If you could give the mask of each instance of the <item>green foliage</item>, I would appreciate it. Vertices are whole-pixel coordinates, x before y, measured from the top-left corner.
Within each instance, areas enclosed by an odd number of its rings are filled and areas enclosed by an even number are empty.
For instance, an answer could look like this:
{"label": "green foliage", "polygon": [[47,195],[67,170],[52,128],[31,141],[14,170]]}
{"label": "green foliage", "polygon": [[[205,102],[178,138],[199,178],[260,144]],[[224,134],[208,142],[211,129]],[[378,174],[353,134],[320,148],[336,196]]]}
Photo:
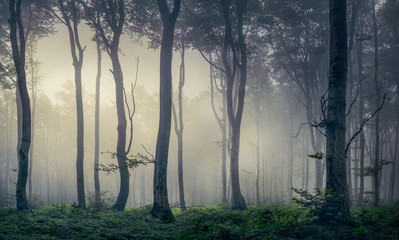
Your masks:
{"label": "green foliage", "polygon": [[[98,170],[106,172],[109,176],[109,174],[118,172],[120,168],[123,168],[134,169],[141,165],[146,165],[154,162],[154,159],[142,154],[138,153],[137,155],[132,155],[128,157],[125,157],[126,161],[126,164],[122,166],[118,166],[117,164],[113,163],[104,164],[100,164]],[[111,155],[111,159],[117,159],[118,157],[117,153],[113,152],[101,152],[101,154],[109,154]]]}
{"label": "green foliage", "polygon": [[322,210],[323,206],[328,198],[332,198],[333,196],[332,190],[327,190],[326,188],[322,190],[317,188],[314,189],[314,193],[313,194],[306,190],[294,188],[292,188],[293,191],[299,195],[300,196],[294,196],[292,201],[301,207],[302,207],[309,210],[310,213],[315,216],[319,216],[319,215]]}
{"label": "green foliage", "polygon": [[325,225],[317,224],[307,210],[288,205],[252,207],[244,211],[234,211],[218,207],[192,207],[183,212],[175,209],[176,223],[164,224],[157,219],[151,217],[149,213],[151,206],[135,209],[128,209],[123,212],[115,212],[108,210],[99,211],[89,208],[85,212],[75,206],[64,204],[58,204],[27,212],[20,212],[13,208],[0,208],[0,239],[371,239],[397,239],[399,235],[399,206],[391,206],[375,208],[365,206],[361,208],[354,209],[352,214],[353,222],[349,224],[344,223]]}
{"label": "green foliage", "polygon": [[44,201],[40,199],[38,195],[32,194],[31,194],[28,199],[29,208],[32,209],[39,209],[43,207],[44,205]]}
{"label": "green foliage", "polygon": [[383,168],[388,165],[390,165],[393,163],[384,159],[383,158],[380,162],[379,167],[377,168],[369,166],[367,166],[362,169],[359,168],[359,169],[354,168],[356,172],[355,174],[361,176],[373,176],[377,173],[375,172],[382,172]]}
{"label": "green foliage", "polygon": [[110,203],[115,201],[113,198],[108,196],[108,191],[100,191],[98,197],[96,197],[96,192],[88,192],[90,193],[86,194],[86,197],[88,201],[88,206],[94,209],[99,209],[97,210],[103,209],[107,209],[111,207]]}
{"label": "green foliage", "polygon": [[315,154],[307,155],[311,158],[315,158],[313,159],[321,160],[324,156],[325,155],[321,152],[316,152]]}

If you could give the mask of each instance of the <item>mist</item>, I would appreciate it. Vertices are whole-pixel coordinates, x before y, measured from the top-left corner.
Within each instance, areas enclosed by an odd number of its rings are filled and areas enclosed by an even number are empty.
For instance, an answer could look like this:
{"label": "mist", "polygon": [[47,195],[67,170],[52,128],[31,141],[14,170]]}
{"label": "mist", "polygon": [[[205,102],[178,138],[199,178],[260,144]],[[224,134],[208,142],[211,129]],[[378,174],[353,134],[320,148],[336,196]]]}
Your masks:
{"label": "mist", "polygon": [[330,221],[341,214],[349,216],[362,206],[396,206],[399,200],[398,179],[399,119],[398,94],[399,74],[396,63],[399,57],[399,6],[396,0],[300,1],[165,1],[27,1],[0,1],[1,18],[0,49],[0,205],[23,211],[63,205],[83,210],[92,209],[120,211],[142,209],[162,222],[175,222],[176,211],[218,207],[240,211],[265,206],[292,206],[296,204],[313,211],[320,221]]}

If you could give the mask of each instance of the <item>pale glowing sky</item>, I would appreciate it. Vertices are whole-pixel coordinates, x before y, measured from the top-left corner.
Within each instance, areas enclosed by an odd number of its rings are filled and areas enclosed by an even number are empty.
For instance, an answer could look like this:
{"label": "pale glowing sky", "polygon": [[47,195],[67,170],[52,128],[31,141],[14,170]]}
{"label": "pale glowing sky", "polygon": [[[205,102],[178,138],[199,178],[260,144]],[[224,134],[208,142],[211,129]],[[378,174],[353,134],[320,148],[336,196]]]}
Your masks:
{"label": "pale glowing sky", "polygon": [[[53,35],[39,41],[36,58],[42,63],[40,67],[41,83],[39,87],[39,91],[45,91],[48,96],[53,100],[57,91],[61,89],[61,85],[68,80],[74,81],[74,72],[70,50],[69,39],[66,27],[63,25],[56,25],[57,32]],[[130,83],[134,81],[136,70],[136,57],[140,58],[138,85],[143,85],[149,93],[159,92],[159,50],[155,50],[147,49],[147,45],[144,41],[142,46],[134,43],[130,40],[129,36],[125,35],[121,38],[120,48],[121,50],[120,59],[124,75],[125,88],[129,89]],[[185,95],[194,96],[208,89],[209,85],[209,66],[199,53],[192,51],[186,51],[186,84],[184,89]],[[84,94],[93,94],[95,90],[95,78],[97,70],[97,62],[96,45],[91,40],[93,34],[88,27],[81,23],[79,30],[80,30],[81,45],[87,47],[85,51],[82,74],[82,80],[84,88]],[[102,76],[101,89],[101,101],[105,104],[115,100],[114,91],[114,83],[112,75],[109,70],[111,66],[107,53],[103,52]],[[175,51],[173,61],[173,78],[174,90],[177,85],[180,61],[180,54]]]}

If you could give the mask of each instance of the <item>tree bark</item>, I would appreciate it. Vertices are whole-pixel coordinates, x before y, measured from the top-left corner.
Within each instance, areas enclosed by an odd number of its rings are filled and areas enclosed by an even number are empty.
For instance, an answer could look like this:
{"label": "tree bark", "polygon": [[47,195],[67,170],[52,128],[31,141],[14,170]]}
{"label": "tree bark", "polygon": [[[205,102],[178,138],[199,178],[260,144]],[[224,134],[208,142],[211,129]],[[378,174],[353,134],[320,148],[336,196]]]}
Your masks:
{"label": "tree bark", "polygon": [[260,167],[260,134],[261,128],[260,130],[261,116],[261,112],[260,101],[256,101],[255,99],[256,118],[256,137],[257,141],[256,146],[256,169],[255,188],[255,196],[256,206],[260,206],[260,195],[259,187]]}
{"label": "tree bark", "polygon": [[178,142],[178,183],[179,193],[180,209],[184,212],[186,208],[184,194],[183,168],[183,132],[184,128],[183,119],[183,112],[182,97],[183,89],[185,81],[185,59],[184,61],[185,53],[185,47],[184,40],[181,40],[181,58],[180,73],[180,77],[178,89],[178,104],[179,114],[178,118],[177,116],[174,104],[173,107],[173,114],[175,130]]}
{"label": "tree bark", "polygon": [[22,108],[22,136],[21,143],[18,149],[19,160],[18,167],[18,176],[16,188],[16,196],[17,208],[20,210],[26,210],[29,208],[26,195],[26,187],[28,172],[29,159],[28,159],[31,140],[31,114],[29,94],[26,83],[25,64],[25,44],[24,29],[21,14],[21,4],[22,0],[9,0],[9,6],[10,16],[9,20],[10,30],[10,37],[13,59],[17,75],[17,86]]}
{"label": "tree bark", "polygon": [[[212,110],[219,126],[222,136],[221,145],[220,143],[221,151],[221,204],[227,204],[227,176],[226,172],[227,152],[227,125],[226,102],[226,87],[222,78],[220,78],[220,87],[218,87],[216,81],[216,77],[214,73],[214,69],[212,64],[210,64],[210,70],[211,102]],[[214,88],[215,88],[221,93],[222,97],[222,116],[220,117],[218,113],[215,105]]]}
{"label": "tree bark", "polygon": [[[70,48],[75,74],[75,90],[76,102],[77,124],[77,155],[76,159],[77,185],[77,192],[78,204],[82,210],[86,208],[85,198],[84,181],[84,124],[83,107],[82,84],[82,76],[83,54],[85,49],[81,48],[78,29],[78,24],[80,20],[78,16],[78,7],[76,6],[76,2],[72,0],[70,4],[70,9],[65,9],[64,0],[58,0],[59,8],[61,12],[64,22],[69,32]],[[70,15],[69,15],[67,11],[70,11]],[[78,52],[75,52],[77,48]]]}
{"label": "tree bark", "polygon": [[330,59],[329,82],[328,100],[326,126],[327,143],[326,156],[327,182],[326,180],[327,189],[333,192],[333,198],[327,198],[327,202],[324,206],[324,210],[321,215],[321,219],[329,217],[328,214],[335,214],[342,211],[345,214],[349,214],[348,194],[347,191],[345,151],[346,146],[345,137],[346,92],[347,70],[347,34],[346,11],[346,0],[329,0],[329,7],[330,33]]}
{"label": "tree bark", "polygon": [[112,49],[111,55],[111,59],[113,68],[113,74],[115,82],[116,99],[116,103],[118,120],[118,126],[117,155],[118,164],[120,171],[120,188],[118,196],[116,202],[112,208],[121,211],[125,208],[129,193],[129,171],[126,165],[126,152],[125,148],[126,144],[126,124],[127,124],[125,112],[123,93],[123,75],[118,56],[118,47]]}
{"label": "tree bark", "polygon": [[[363,35],[363,24],[360,24],[359,28],[359,39],[357,43],[358,66],[358,74],[359,80],[358,78],[359,94],[359,109],[358,116],[360,124],[362,123],[364,116],[363,110],[364,108],[364,104],[363,75],[363,40],[361,39]],[[364,132],[362,131],[360,132],[359,147],[360,152],[359,155],[359,160],[360,166],[358,170],[359,176],[359,184],[358,205],[360,205],[363,203],[364,187],[364,173],[363,175],[364,170],[365,140]]]}
{"label": "tree bark", "polygon": [[[226,94],[227,104],[227,111],[228,117],[231,127],[231,141],[230,164],[230,170],[232,193],[232,209],[237,210],[242,210],[246,209],[246,205],[240,189],[239,174],[239,155],[240,137],[241,123],[244,105],[247,68],[247,53],[243,30],[243,14],[245,10],[247,1],[241,0],[237,2],[237,29],[238,41],[237,43],[238,49],[235,53],[235,44],[233,39],[230,15],[230,0],[222,0],[222,6],[224,18],[225,32],[222,54],[222,58],[225,72],[226,72],[227,88]],[[228,57],[228,51],[232,51],[233,59],[232,67]],[[234,101],[234,86],[238,87],[237,101]],[[239,81],[235,84],[236,70],[237,66],[240,70],[238,75]],[[241,63],[236,56],[237,52],[239,52]]]}
{"label": "tree bark", "polygon": [[101,66],[102,62],[101,43],[97,31],[96,38],[97,61],[96,89],[95,96],[95,135],[94,158],[94,174],[95,196],[95,203],[99,208],[100,206],[99,205],[101,201],[100,191],[99,170],[98,171],[99,165],[99,141],[100,137],[99,130],[100,123],[99,119],[100,115],[100,92],[101,78],[102,70]]}
{"label": "tree bark", "polygon": [[[118,134],[116,152],[120,176],[120,187],[117,199],[112,208],[119,211],[123,211],[126,205],[129,193],[129,171],[126,162],[126,157],[127,153],[126,148],[126,123],[127,125],[124,101],[124,95],[123,74],[118,55],[120,38],[125,21],[125,0],[118,0],[117,2],[101,0],[95,6],[100,8],[105,15],[104,20],[110,29],[107,29],[100,24],[97,18],[91,15],[87,5],[82,0],[81,2],[88,13],[91,21],[98,31],[101,38],[112,63],[112,72],[115,84],[115,94],[118,124],[117,129]],[[106,33],[112,33],[110,36]]]}
{"label": "tree bark", "polygon": [[[374,167],[373,165],[374,171],[373,179],[374,191],[374,198],[373,205],[378,207],[380,199],[380,185],[379,181],[381,172],[380,169],[380,132],[379,128],[380,122],[380,115],[378,110],[375,116],[375,136]],[[372,1],[373,6],[372,10],[373,22],[374,47],[374,77],[376,93],[376,104],[377,109],[381,101],[381,83],[379,82],[378,75],[379,68],[378,63],[378,32],[376,14],[376,4],[375,0]]]}
{"label": "tree bark", "polygon": [[157,0],[157,2],[163,24],[163,28],[160,59],[160,111],[159,126],[154,167],[154,181],[153,185],[154,201],[153,207],[151,211],[152,216],[159,219],[164,222],[172,222],[175,220],[170,209],[168,197],[167,184],[167,170],[169,146],[170,139],[171,121],[172,99],[172,82],[171,67],[173,48],[173,44],[175,25],[180,9],[181,0],[175,0],[173,10],[170,11],[166,0]]}

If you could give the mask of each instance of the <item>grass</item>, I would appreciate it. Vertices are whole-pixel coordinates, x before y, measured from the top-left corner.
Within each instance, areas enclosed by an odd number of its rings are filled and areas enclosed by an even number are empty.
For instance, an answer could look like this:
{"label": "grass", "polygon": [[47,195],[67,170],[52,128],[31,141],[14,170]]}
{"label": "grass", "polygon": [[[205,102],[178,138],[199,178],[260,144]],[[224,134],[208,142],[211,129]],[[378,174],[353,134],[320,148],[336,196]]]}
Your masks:
{"label": "grass", "polygon": [[69,205],[58,204],[26,212],[20,212],[14,208],[0,208],[0,239],[399,239],[399,206],[388,206],[376,208],[362,207],[353,210],[351,218],[344,221],[337,221],[326,224],[318,224],[315,217],[308,210],[288,205],[255,207],[251,207],[247,210],[241,212],[229,210],[221,207],[200,207],[190,208],[184,212],[174,210],[176,222],[169,224],[163,224],[149,215],[150,206],[137,209],[128,209],[123,212],[115,212],[107,210],[101,211],[90,209],[82,211]]}

